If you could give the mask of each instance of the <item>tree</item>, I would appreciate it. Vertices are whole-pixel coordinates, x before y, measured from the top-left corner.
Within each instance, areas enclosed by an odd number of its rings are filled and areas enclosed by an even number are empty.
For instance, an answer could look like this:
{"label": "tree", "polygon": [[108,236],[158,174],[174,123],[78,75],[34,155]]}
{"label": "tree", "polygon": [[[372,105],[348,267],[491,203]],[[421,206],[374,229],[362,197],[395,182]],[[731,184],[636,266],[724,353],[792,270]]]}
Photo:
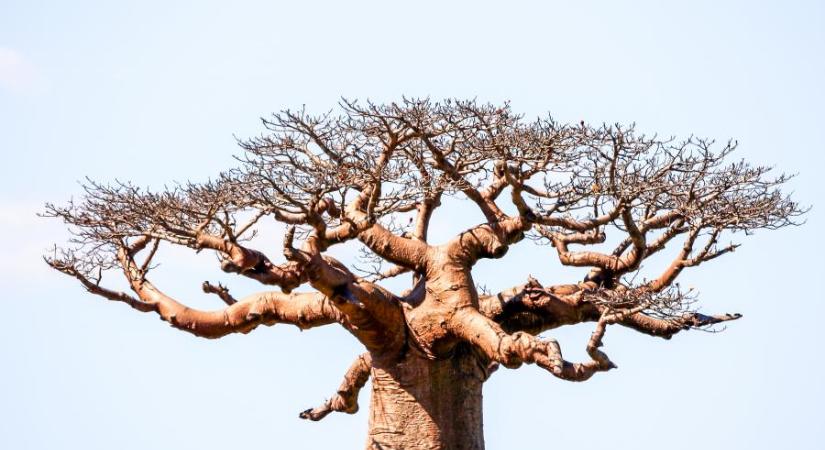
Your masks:
{"label": "tree", "polygon": [[[528,122],[505,106],[465,101],[406,100],[388,105],[342,101],[339,115],[310,116],[304,111],[284,111],[262,121],[268,133],[239,143],[244,151],[238,166],[205,183],[184,183],[156,193],[129,183],[85,183],[85,199],[62,206],[47,204],[46,215],[65,220],[74,236],[70,245],[45,258],[50,266],[79,280],[89,292],[159,316],[175,328],[207,339],[251,331],[260,325],[289,324],[305,329],[338,323],[366,348],[345,374],[341,385],[329,401],[299,414],[304,419],[319,421],[331,412],[356,413],[360,389],[372,378],[368,449],[483,449],[481,386],[499,365],[511,368],[533,363],[564,380],[581,381],[617,367],[601,349],[607,326],[615,324],[667,339],[683,330],[708,327],[739,318],[740,314],[704,315],[696,310],[693,290],[681,290],[675,280],[684,269],[700,265],[735,250],[739,244],[719,245],[724,236],[792,225],[805,210],[779,190],[790,177],[741,161],[727,162],[736,145],[733,141],[714,151],[712,141],[692,137],[682,141],[638,134],[633,127],[560,124],[549,118]],[[217,295],[227,306],[215,311],[195,310],[164,292],[148,279],[160,243],[217,252],[222,270],[280,288],[236,300],[224,285],[204,282],[203,291]],[[533,278],[493,295],[481,293],[471,274],[480,258],[501,258],[512,245],[527,241],[546,244],[563,265],[583,268],[584,280],[545,285]],[[427,242],[432,214],[450,197],[468,200],[482,213],[485,221],[438,245]],[[553,328],[586,322],[596,323],[587,345],[588,362],[565,361],[557,341],[536,336]],[[249,245],[257,224],[266,217],[288,225],[281,263]],[[349,241],[360,241],[373,267],[357,274],[326,253],[331,247]],[[648,278],[638,275],[643,261],[675,245],[671,261]],[[380,281],[406,273],[412,274],[411,289],[396,294],[383,287]],[[110,271],[123,272],[132,294],[103,286],[101,276]],[[307,284],[311,292],[292,292]]]}

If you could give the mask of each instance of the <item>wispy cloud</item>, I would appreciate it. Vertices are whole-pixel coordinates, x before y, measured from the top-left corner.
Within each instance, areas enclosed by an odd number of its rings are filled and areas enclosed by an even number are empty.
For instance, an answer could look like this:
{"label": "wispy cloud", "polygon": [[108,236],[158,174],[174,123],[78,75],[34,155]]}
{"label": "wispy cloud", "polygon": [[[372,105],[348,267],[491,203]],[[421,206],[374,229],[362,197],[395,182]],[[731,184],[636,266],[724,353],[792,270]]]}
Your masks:
{"label": "wispy cloud", "polygon": [[42,79],[35,66],[31,63],[19,52],[13,49],[4,47],[0,47],[0,88],[16,94],[27,94],[39,92],[43,87]]}

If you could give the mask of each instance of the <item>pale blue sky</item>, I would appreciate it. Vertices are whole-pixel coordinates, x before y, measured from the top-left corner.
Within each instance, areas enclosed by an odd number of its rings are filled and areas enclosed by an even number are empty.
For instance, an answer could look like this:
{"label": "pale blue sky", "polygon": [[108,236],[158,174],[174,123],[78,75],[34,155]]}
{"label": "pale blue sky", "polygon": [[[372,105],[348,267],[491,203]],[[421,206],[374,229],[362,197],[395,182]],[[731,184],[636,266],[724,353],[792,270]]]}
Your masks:
{"label": "pale blue sky", "polygon": [[[64,201],[80,191],[76,180],[121,178],[156,187],[175,180],[202,179],[232,165],[235,138],[261,133],[258,117],[286,106],[321,112],[334,106],[340,96],[390,102],[403,96],[470,97],[497,102],[510,98],[514,109],[532,116],[550,111],[559,121],[634,122],[644,131],[740,140],[738,156],[800,174],[789,187],[800,202],[813,205],[806,227],[755,234],[737,252],[684,275],[683,282],[700,288],[706,312],[740,312],[746,316],[721,334],[685,333],[668,342],[618,329],[608,330],[606,349],[621,368],[580,385],[562,382],[533,367],[497,372],[485,389],[486,439],[490,450],[563,448],[670,449],[819,449],[825,439],[823,352],[819,330],[825,310],[821,281],[825,251],[822,213],[825,110],[825,5],[822,1],[749,2],[408,2],[74,2],[5,0],[0,6],[0,230],[3,238],[0,275],[4,321],[0,333],[0,449],[356,449],[364,446],[369,392],[362,393],[362,412],[354,416],[334,414],[318,424],[300,421],[296,414],[333,394],[347,365],[360,351],[353,338],[335,327],[301,333],[290,327],[267,328],[217,341],[200,340],[172,329],[155,318],[88,295],[75,282],[46,269],[39,256],[65,236],[60,225],[34,216],[45,201]],[[218,305],[197,290],[201,280],[224,281],[240,296],[260,287],[219,273],[212,256],[169,250],[156,278],[161,287],[202,307]],[[478,266],[476,279],[495,291],[523,281],[530,272],[546,283],[569,282],[582,274],[561,269],[546,249],[523,244],[499,261]],[[580,359],[591,325],[552,332],[572,359]],[[439,237],[458,230],[470,220],[442,213],[437,222]]]}

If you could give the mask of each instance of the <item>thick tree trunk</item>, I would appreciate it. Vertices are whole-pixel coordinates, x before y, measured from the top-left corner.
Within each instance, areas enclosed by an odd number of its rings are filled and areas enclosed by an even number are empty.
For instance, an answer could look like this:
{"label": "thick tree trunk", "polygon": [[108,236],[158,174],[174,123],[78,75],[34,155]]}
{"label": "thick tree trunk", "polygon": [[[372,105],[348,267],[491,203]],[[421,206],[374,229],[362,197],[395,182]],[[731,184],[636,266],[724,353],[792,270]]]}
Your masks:
{"label": "thick tree trunk", "polygon": [[369,431],[366,449],[371,450],[484,450],[482,414],[482,386],[489,374],[486,360],[478,355],[464,344],[459,344],[450,358],[436,361],[426,359],[417,352],[410,351],[400,362],[392,364],[373,363]]}

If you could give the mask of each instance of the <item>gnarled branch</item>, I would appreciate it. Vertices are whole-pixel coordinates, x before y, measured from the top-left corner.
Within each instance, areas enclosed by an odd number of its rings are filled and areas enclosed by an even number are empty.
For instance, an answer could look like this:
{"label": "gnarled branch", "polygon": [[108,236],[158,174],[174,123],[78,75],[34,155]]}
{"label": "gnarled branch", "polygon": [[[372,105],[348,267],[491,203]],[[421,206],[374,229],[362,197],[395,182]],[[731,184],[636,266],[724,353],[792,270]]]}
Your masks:
{"label": "gnarled branch", "polygon": [[360,391],[369,379],[371,367],[371,357],[369,353],[365,353],[358,356],[349,368],[345,374],[342,382],[335,394],[321,405],[315,408],[307,409],[299,414],[300,418],[314,421],[318,421],[322,419],[332,412],[343,412],[349,414],[354,414],[359,410],[358,402],[358,398]]}

